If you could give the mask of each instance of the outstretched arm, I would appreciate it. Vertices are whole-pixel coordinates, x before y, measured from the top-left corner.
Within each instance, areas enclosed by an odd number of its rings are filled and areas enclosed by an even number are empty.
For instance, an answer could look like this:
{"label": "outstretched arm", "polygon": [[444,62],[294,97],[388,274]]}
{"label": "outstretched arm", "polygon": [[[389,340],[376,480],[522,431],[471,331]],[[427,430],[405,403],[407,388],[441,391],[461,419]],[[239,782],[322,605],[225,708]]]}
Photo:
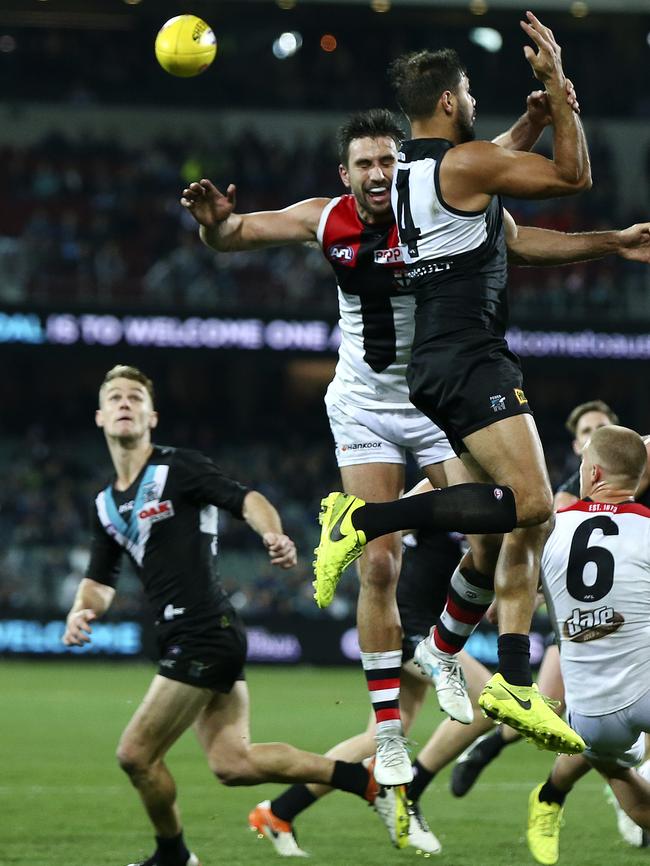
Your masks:
{"label": "outstretched arm", "polygon": [[[552,123],[552,118],[546,93],[542,90],[535,90],[527,98],[527,110],[510,128],[493,139],[492,143],[509,150],[529,151],[533,148],[546,127]],[[570,80],[566,78],[566,98],[573,111],[579,114],[579,105],[573,84]]]}
{"label": "outstretched arm", "polygon": [[66,620],[66,627],[62,640],[65,645],[72,646],[81,646],[91,641],[92,622],[106,612],[113,600],[115,593],[115,588],[84,577],[80,582],[75,599]]}
{"label": "outstretched arm", "polygon": [[247,214],[238,214],[234,212],[236,201],[236,188],[232,183],[223,194],[209,179],[203,179],[199,182],[191,183],[183,192],[180,202],[192,215],[200,226],[200,237],[205,244],[219,251],[240,251],[316,240],[318,224],[324,207],[330,200],[325,198],[308,199],[279,211],[255,212]]}
{"label": "outstretched arm", "polygon": [[256,491],[249,491],[245,497],[243,507],[243,517],[250,527],[260,535],[264,544],[267,549],[271,563],[286,569],[294,566],[297,561],[295,544],[283,531],[280,515],[275,507],[260,493]]}
{"label": "outstretched arm", "polygon": [[488,207],[491,195],[500,194],[520,198],[548,198],[576,193],[591,187],[591,175],[586,141],[579,118],[568,103],[566,97],[566,80],[560,58],[561,51],[552,34],[532,13],[527,12],[528,21],[521,24],[538,49],[537,53],[528,45],[523,49],[536,77],[545,85],[552,122],[554,151],[553,159],[548,159],[538,154],[508,150],[488,142],[469,142],[452,148],[440,163],[440,179],[444,197],[449,204],[462,210],[477,211]]}
{"label": "outstretched arm", "polygon": [[637,224],[622,230],[576,233],[566,233],[534,227],[518,226],[508,212],[504,210],[504,223],[509,263],[517,265],[540,266],[552,266],[597,259],[613,254],[629,260],[650,263],[650,223]]}

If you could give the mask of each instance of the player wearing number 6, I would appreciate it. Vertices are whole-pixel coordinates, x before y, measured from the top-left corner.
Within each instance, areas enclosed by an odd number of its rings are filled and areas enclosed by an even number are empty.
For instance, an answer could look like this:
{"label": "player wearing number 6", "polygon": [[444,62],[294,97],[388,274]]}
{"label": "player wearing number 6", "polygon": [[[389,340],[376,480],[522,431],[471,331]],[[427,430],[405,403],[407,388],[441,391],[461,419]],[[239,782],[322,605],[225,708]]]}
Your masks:
{"label": "player wearing number 6", "polygon": [[[631,768],[644,759],[644,732],[650,733],[650,509],[634,501],[634,494],[646,468],[647,452],[641,436],[626,428],[610,424],[595,431],[584,449],[580,473],[581,500],[559,512],[542,557],[542,581],[560,645],[560,657],[570,724],[589,744],[584,756],[608,781],[624,812],[645,829],[650,831],[650,784]],[[583,758],[558,758],[546,783],[535,788],[529,798],[528,844],[538,862],[552,866],[559,858],[559,833],[564,799],[576,781],[590,768]]]}

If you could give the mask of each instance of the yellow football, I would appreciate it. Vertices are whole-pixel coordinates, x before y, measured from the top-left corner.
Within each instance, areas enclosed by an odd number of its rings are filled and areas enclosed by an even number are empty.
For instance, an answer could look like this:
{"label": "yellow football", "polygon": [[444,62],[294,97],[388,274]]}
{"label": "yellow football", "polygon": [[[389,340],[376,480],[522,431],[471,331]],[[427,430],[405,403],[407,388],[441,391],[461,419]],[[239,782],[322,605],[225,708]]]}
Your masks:
{"label": "yellow football", "polygon": [[172,18],[165,23],[157,34],[155,45],[156,58],[163,69],[174,76],[183,77],[193,77],[207,69],[214,59],[217,51],[216,37],[208,24],[197,16],[184,14]]}

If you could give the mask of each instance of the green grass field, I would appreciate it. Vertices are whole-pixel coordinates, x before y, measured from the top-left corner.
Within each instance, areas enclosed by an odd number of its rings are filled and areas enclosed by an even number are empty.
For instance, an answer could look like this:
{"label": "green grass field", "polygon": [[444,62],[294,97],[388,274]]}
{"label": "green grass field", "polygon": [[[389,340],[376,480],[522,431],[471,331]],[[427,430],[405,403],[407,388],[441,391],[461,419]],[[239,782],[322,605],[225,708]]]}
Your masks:
{"label": "green grass field", "polygon": [[[0,863],[37,866],[121,866],[151,852],[151,834],[136,796],[113,758],[120,731],[140,699],[153,672],[149,666],[71,663],[40,663],[4,662],[0,668],[0,694],[2,698],[2,742],[0,748]],[[551,757],[523,743],[506,750],[498,763],[485,772],[484,782],[462,801],[448,794],[448,770],[436,779],[422,801],[426,813],[445,850],[435,861],[445,866],[515,866],[532,863],[524,841],[527,795],[532,786],[546,776]],[[355,670],[253,668],[248,672],[252,696],[253,736],[258,740],[284,740],[319,752],[364,726],[368,707],[361,674]],[[205,866],[248,866],[281,862],[266,840],[259,841],[247,828],[246,817],[251,805],[281,789],[276,785],[226,790],[211,777],[191,732],[170,753],[169,763],[178,783],[186,836]],[[311,853],[313,866],[387,866],[421,860],[413,849],[398,851],[390,847],[383,827],[371,810],[356,798],[337,792],[304,814],[297,823],[301,845]],[[618,838],[613,811],[604,801],[601,783],[594,773],[583,780],[568,802],[560,862],[572,866],[650,866],[650,851],[632,849]],[[411,737],[422,744],[441,716],[432,698]]]}

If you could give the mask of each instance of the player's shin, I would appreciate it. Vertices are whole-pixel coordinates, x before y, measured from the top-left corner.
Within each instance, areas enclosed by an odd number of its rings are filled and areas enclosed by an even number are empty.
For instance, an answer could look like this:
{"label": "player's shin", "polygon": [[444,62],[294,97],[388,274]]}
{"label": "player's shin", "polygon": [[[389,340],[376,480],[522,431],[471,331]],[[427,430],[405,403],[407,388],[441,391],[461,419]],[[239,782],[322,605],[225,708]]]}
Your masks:
{"label": "player's shin", "polygon": [[430,642],[437,652],[449,655],[457,654],[464,646],[494,599],[494,581],[492,576],[484,575],[473,569],[459,566],[454,572],[451,578],[445,606],[431,633]]}
{"label": "player's shin", "polygon": [[408,497],[389,503],[368,503],[356,509],[351,519],[355,529],[362,531],[367,541],[390,532],[412,529],[438,529],[462,532],[466,534],[501,533],[509,532],[516,526],[517,520],[514,494],[510,488],[489,484],[467,483]]}
{"label": "player's shin", "polygon": [[362,652],[361,657],[370,695],[376,723],[377,754],[374,773],[379,784],[389,786],[406,784],[412,780],[412,769],[403,734],[399,707],[400,675],[402,653],[401,649],[384,652]]}

